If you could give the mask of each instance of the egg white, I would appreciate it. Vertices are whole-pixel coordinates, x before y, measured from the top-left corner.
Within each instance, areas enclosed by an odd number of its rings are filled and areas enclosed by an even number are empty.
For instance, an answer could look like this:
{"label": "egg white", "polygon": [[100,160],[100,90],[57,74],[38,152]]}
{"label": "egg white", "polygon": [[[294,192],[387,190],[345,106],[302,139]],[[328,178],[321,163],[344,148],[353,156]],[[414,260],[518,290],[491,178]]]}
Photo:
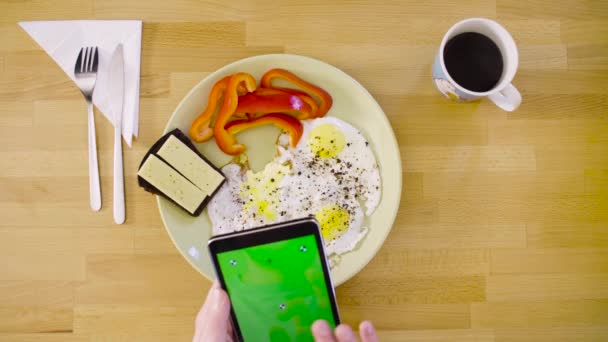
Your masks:
{"label": "egg white", "polygon": [[[303,135],[297,146],[290,147],[288,134],[282,134],[277,141],[278,155],[262,171],[254,174],[238,164],[229,164],[221,169],[228,180],[209,203],[208,212],[212,222],[214,234],[221,234],[254,227],[270,223],[284,221],[328,212],[326,208],[340,208],[339,213],[349,213],[339,218],[348,221],[348,227],[343,232],[329,231],[331,224],[321,223],[327,255],[338,255],[354,250],[368,230],[364,225],[364,217],[372,214],[378,205],[381,197],[379,168],[369,144],[361,132],[349,124],[333,116],[303,121]],[[263,183],[262,191],[256,188],[255,194],[251,193],[251,188]],[[263,203],[265,212],[258,211]],[[253,178],[266,180],[257,182]],[[270,178],[273,182],[267,183]]]}

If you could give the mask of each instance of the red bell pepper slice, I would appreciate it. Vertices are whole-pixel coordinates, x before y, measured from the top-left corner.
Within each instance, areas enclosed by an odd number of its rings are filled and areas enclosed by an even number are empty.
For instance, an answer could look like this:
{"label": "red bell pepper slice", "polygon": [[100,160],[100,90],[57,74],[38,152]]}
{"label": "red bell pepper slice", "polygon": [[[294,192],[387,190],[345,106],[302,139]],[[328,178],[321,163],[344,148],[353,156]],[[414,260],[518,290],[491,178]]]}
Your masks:
{"label": "red bell pepper slice", "polygon": [[294,74],[284,69],[271,69],[264,74],[261,80],[261,86],[265,88],[272,88],[272,80],[276,78],[283,79],[297,86],[311,94],[319,100],[319,109],[315,117],[323,117],[329,110],[333,103],[332,97],[323,89],[317,86],[303,80]]}
{"label": "red bell pepper slice", "polygon": [[301,99],[311,107],[311,112],[310,117],[316,117],[319,109],[317,104],[315,100],[306,92],[294,89],[286,88],[259,88],[253,93],[261,95],[279,94],[284,93],[298,96]]}
{"label": "red bell pepper slice", "polygon": [[228,132],[232,134],[236,134],[247,129],[271,124],[289,133],[291,146],[295,147],[303,134],[303,127],[301,122],[297,119],[290,115],[282,113],[271,113],[253,119],[245,120],[237,120],[229,122],[225,127]]}
{"label": "red bell pepper slice", "polygon": [[253,118],[265,115],[271,113],[283,113],[290,114],[301,120],[309,118],[313,115],[311,106],[304,101],[300,96],[291,94],[278,90],[271,90],[267,89],[259,93],[256,91],[238,97],[238,105],[234,115],[237,117],[246,117]]}

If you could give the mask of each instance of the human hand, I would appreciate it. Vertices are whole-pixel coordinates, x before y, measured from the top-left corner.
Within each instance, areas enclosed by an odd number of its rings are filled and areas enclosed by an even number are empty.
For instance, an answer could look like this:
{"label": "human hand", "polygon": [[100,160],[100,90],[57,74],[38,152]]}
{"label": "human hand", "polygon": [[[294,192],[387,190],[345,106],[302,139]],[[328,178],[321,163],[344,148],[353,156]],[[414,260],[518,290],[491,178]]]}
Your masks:
{"label": "human hand", "polygon": [[[332,331],[331,328],[327,322],[323,320],[317,320],[312,325],[311,329],[316,342],[357,342],[357,337],[349,325],[341,324],[336,327],[335,331]],[[379,342],[374,328],[371,322],[365,321],[359,325],[359,334],[362,342]]]}
{"label": "human hand", "polygon": [[204,304],[196,317],[195,324],[195,333],[193,338],[193,342],[207,342],[212,341],[225,342],[234,342],[233,331],[230,319],[230,304],[228,296],[224,290],[220,287],[218,282],[215,281],[209,291]]}
{"label": "human hand", "polygon": [[[197,315],[195,323],[195,333],[193,338],[193,342],[215,341],[222,341],[231,342],[235,341],[232,326],[230,320],[230,304],[229,299],[226,293],[219,285],[216,280],[213,284],[201,309]],[[357,342],[355,334],[348,325],[340,324],[333,333],[327,321],[319,320],[312,325],[311,329],[316,342]],[[359,331],[362,342],[377,342],[378,340],[373,325],[368,321],[363,321],[359,327]]]}

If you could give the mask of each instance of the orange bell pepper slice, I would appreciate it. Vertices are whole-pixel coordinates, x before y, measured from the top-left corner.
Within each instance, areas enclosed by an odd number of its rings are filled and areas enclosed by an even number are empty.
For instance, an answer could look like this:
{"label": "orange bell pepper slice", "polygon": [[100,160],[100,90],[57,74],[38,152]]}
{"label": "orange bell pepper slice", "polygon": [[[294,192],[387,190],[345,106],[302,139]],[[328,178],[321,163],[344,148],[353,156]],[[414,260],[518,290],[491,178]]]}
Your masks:
{"label": "orange bell pepper slice", "polygon": [[225,127],[237,108],[238,102],[238,90],[240,85],[243,85],[248,92],[253,92],[257,87],[255,79],[249,74],[240,72],[231,76],[225,91],[222,105],[217,115],[216,121],[213,130],[217,145],[225,153],[231,155],[237,155],[241,153],[246,149],[245,145],[239,144],[234,135],[226,130]]}
{"label": "orange bell pepper slice", "polygon": [[271,113],[283,113],[290,114],[301,120],[309,118],[313,115],[311,106],[305,102],[302,98],[297,95],[293,95],[283,91],[267,89],[259,93],[256,91],[238,97],[238,105],[234,115],[237,117],[246,117],[253,118],[262,116]]}
{"label": "orange bell pepper slice", "polygon": [[236,134],[247,129],[271,124],[287,132],[290,137],[290,143],[292,147],[295,147],[299,141],[303,133],[303,125],[299,120],[290,115],[282,113],[271,113],[253,119],[245,120],[237,120],[229,122],[225,127],[229,133]]}
{"label": "orange bell pepper slice", "polygon": [[322,117],[327,113],[333,104],[333,100],[327,91],[317,86],[303,80],[294,74],[286,70],[276,68],[278,69],[272,69],[266,72],[262,77],[261,82],[261,86],[265,88],[272,88],[272,80],[276,78],[283,79],[301,88],[316,97],[319,101],[319,109],[315,117]]}
{"label": "orange bell pepper slice", "polygon": [[[216,82],[211,91],[208,99],[207,106],[203,112],[193,121],[189,133],[192,140],[199,143],[207,141],[213,137],[213,130],[210,125],[212,118],[225,91],[231,76],[227,76]],[[241,84],[238,85],[238,93],[246,93],[246,88]]]}
{"label": "orange bell pepper slice", "polygon": [[196,142],[204,142],[210,140],[213,136],[213,129],[209,127],[213,116],[217,108],[219,101],[223,95],[230,80],[230,76],[227,76],[216,82],[211,91],[208,99],[207,106],[203,112],[193,121],[189,133],[192,140]]}

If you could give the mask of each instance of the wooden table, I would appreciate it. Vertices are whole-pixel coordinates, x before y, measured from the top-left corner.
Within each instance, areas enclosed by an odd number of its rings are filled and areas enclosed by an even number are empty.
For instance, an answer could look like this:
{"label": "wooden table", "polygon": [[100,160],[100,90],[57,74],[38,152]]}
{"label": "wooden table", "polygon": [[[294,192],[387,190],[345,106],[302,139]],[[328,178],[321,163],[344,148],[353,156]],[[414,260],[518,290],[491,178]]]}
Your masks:
{"label": "wooden table", "polygon": [[[404,189],[399,216],[382,250],[360,274],[336,290],[345,322],[356,325],[361,319],[373,319],[384,341],[434,340],[491,341],[608,340],[608,95],[608,2],[587,0],[566,1],[504,0],[442,1],[322,1],[276,4],[269,0],[154,1],[28,0],[0,2],[0,243],[0,341],[65,341],[98,340],[119,341],[190,340],[194,318],[209,285],[176,251],[162,226],[154,198],[137,187],[135,173],[144,152],[159,135],[174,107],[192,86],[213,70],[241,58],[266,53],[297,53],[325,60],[355,77],[373,94],[387,113],[399,140],[403,164]],[[140,139],[125,154],[127,224],[114,226],[111,209],[112,163],[112,127],[96,113],[104,209],[99,214],[89,211],[85,103],[76,87],[41,49],[15,24],[18,20],[77,19],[144,19]],[[486,101],[463,105],[449,103],[436,93],[430,75],[432,59],[444,32],[457,20],[474,15],[498,19],[512,33],[520,49],[520,68],[514,82],[525,99],[518,112],[505,113]]]}

